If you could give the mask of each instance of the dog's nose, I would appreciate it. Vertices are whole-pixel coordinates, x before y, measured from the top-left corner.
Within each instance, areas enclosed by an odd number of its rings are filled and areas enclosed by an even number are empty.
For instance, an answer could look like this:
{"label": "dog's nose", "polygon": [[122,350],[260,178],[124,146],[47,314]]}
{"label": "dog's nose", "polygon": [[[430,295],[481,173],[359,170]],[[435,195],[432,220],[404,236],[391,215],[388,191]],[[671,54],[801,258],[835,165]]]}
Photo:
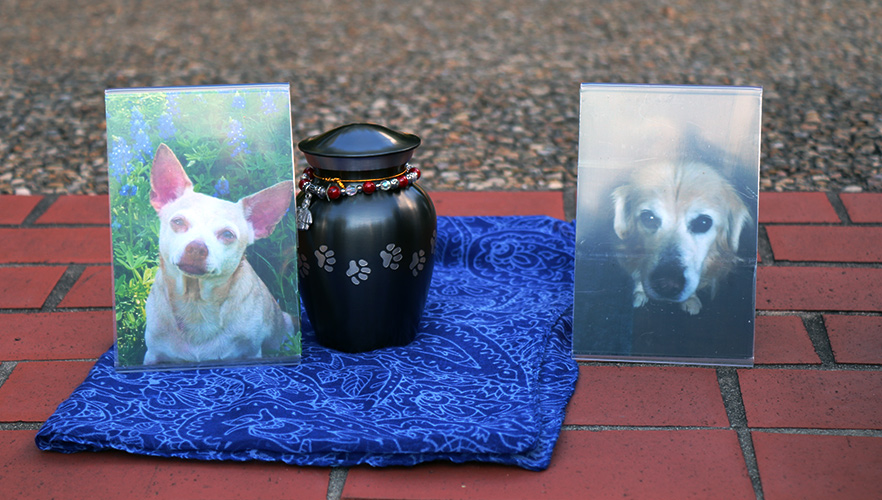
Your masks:
{"label": "dog's nose", "polygon": [[672,260],[668,261],[664,261],[657,266],[650,276],[650,286],[655,293],[662,299],[675,300],[680,296],[685,286],[685,268],[677,261]]}
{"label": "dog's nose", "polygon": [[201,241],[193,241],[186,246],[180,260],[176,264],[180,270],[188,274],[196,276],[202,275],[206,273],[206,263],[209,251],[205,243]]}
{"label": "dog's nose", "polygon": [[193,241],[186,246],[185,251],[186,256],[191,259],[200,260],[204,260],[208,255],[208,249],[205,243],[201,241]]}

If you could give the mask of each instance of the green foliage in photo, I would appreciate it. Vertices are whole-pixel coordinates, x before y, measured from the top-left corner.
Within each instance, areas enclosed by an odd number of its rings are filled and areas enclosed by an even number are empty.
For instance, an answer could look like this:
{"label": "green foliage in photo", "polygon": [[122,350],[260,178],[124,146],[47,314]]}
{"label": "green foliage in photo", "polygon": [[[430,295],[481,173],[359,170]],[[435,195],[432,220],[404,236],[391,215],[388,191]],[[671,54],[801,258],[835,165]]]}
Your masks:
{"label": "green foliage in photo", "polygon": [[[159,144],[166,144],[180,160],[196,191],[233,202],[284,180],[294,179],[288,90],[282,86],[246,86],[242,87],[183,88],[107,91],[106,100],[109,186],[111,214],[118,365],[135,366],[142,364],[144,355],[145,306],[158,266],[159,219],[150,202],[150,166]],[[258,240],[246,250],[247,259],[284,310],[297,319],[300,305],[297,287],[295,206],[293,200],[289,211],[269,237]],[[301,354],[299,325],[293,338],[287,339],[278,353],[264,353],[270,356],[295,356]]]}

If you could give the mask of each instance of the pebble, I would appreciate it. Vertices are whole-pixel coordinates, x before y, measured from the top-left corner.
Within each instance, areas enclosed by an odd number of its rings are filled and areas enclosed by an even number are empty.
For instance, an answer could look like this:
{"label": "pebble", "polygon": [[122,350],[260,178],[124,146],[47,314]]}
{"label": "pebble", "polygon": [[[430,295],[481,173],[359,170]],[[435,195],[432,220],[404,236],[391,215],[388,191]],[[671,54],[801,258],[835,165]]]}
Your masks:
{"label": "pebble", "polygon": [[[718,0],[680,0],[663,5],[637,0],[586,3],[561,0],[412,1],[380,0],[356,4],[331,0],[308,2],[185,2],[158,0],[140,8],[123,8],[110,0],[87,2],[56,0],[48,10],[39,3],[18,2],[0,6],[2,16],[0,74],[0,193],[106,193],[107,172],[103,90],[114,87],[291,82],[294,142],[346,123],[368,120],[420,135],[424,142],[414,157],[424,174],[421,183],[428,189],[575,189],[579,118],[579,83],[592,82],[763,86],[764,90],[760,187],[769,191],[815,190],[882,191],[882,27],[882,3],[872,0],[842,0],[835,3],[768,0],[761,7]],[[298,156],[297,170],[306,165]]]}

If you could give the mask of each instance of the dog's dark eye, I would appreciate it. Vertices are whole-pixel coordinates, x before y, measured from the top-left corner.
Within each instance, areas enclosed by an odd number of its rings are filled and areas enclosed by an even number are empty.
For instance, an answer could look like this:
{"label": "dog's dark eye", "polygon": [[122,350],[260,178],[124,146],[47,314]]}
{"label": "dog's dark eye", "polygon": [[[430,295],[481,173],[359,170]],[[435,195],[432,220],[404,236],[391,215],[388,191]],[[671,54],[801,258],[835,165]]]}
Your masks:
{"label": "dog's dark eye", "polygon": [[713,225],[713,221],[711,217],[703,214],[698,216],[689,223],[689,230],[694,234],[700,234],[705,233],[710,230]]}
{"label": "dog's dark eye", "polygon": [[645,228],[651,231],[656,231],[660,227],[661,223],[661,219],[656,216],[652,211],[648,210],[643,210],[639,215],[640,222]]}
{"label": "dog's dark eye", "polygon": [[224,243],[228,244],[236,241],[236,235],[230,230],[222,230],[218,235],[219,239]]}

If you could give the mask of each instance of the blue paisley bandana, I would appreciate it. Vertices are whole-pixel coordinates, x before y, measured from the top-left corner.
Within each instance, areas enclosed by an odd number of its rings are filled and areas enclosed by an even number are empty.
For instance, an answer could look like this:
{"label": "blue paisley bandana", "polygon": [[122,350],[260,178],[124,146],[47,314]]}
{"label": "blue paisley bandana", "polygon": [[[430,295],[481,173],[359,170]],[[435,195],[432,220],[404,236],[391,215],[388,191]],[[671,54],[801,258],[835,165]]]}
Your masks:
{"label": "blue paisley bandana", "polygon": [[419,335],[411,345],[349,355],[318,346],[306,317],[303,326],[303,360],[301,366],[262,366],[171,372],[117,373],[110,351],[98,361],[83,384],[55,411],[36,436],[38,448],[62,452],[121,450],[138,454],[210,460],[267,460],[299,465],[348,466],[364,463],[376,466],[409,465],[432,460],[495,462],[536,470],[547,468],[577,376],[577,365],[571,358],[574,224],[546,217],[439,217],[435,272]]}

